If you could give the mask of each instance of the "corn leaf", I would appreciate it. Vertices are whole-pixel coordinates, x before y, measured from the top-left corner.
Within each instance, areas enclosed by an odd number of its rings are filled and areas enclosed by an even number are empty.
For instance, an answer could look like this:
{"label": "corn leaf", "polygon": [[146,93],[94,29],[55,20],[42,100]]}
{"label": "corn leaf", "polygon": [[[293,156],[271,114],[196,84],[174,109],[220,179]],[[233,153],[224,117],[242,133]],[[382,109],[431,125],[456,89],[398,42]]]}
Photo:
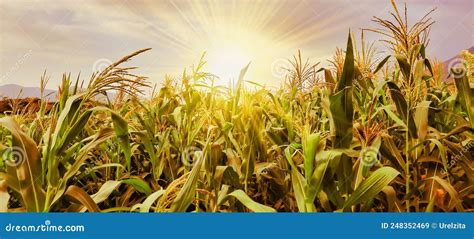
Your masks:
{"label": "corn leaf", "polygon": [[342,208],[345,209],[353,205],[358,204],[363,202],[367,202],[371,200],[381,192],[393,179],[399,175],[398,171],[390,167],[382,167],[377,170],[371,174],[368,178],[364,180],[361,184],[352,194],[347,200]]}
{"label": "corn leaf", "polygon": [[233,197],[234,197],[247,207],[249,209],[255,212],[276,212],[276,210],[272,208],[258,203],[252,200],[244,191],[240,190],[236,190],[231,193],[227,195]]}
{"label": "corn leaf", "polygon": [[51,200],[51,205],[45,205],[48,207],[52,205],[62,196],[65,191],[67,184],[71,177],[72,177],[77,173],[84,162],[89,157],[89,153],[100,144],[114,136],[113,130],[109,128],[106,128],[101,130],[96,134],[89,138],[84,139],[83,142],[88,142],[80,149],[74,162],[67,170],[59,182],[59,185],[56,187],[48,189],[48,195],[50,194],[54,195],[52,202]]}
{"label": "corn leaf", "polygon": [[386,56],[383,60],[379,62],[379,63],[374,71],[374,73],[376,73],[384,66],[391,56]]}
{"label": "corn leaf", "polygon": [[407,81],[410,79],[411,70],[410,63],[409,65],[407,58],[403,56],[398,54],[394,56],[396,58],[399,65],[401,71]]}
{"label": "corn leaf", "polygon": [[180,190],[176,198],[173,202],[171,206],[170,211],[175,212],[185,212],[191,203],[195,196],[195,193],[201,167],[203,161],[203,157],[198,157],[195,164],[188,177],[184,185]]}
{"label": "corn leaf", "polygon": [[303,142],[304,161],[305,177],[306,177],[308,181],[313,173],[314,163],[315,162],[316,152],[320,137],[320,133],[311,134],[307,133],[304,135]]}
{"label": "corn leaf", "polygon": [[112,120],[114,129],[117,137],[121,146],[121,148],[124,154],[126,162],[126,166],[127,170],[130,170],[131,164],[131,146],[129,136],[128,128],[128,124],[126,120],[116,113],[112,111],[111,112]]}
{"label": "corn leaf", "polygon": [[10,196],[7,189],[9,188],[5,179],[0,178],[0,213],[3,212],[7,212],[8,210],[8,204],[10,197]]}
{"label": "corn leaf", "polygon": [[121,185],[122,182],[120,181],[108,180],[110,181],[106,181],[101,187],[98,192],[92,195],[91,196],[91,197],[96,204],[98,204],[106,200],[109,196],[117,187]]}
{"label": "corn leaf", "polygon": [[464,108],[466,111],[470,120],[471,125],[474,129],[474,89],[470,87],[470,85],[469,80],[464,71],[464,74],[452,74],[454,75],[456,87],[458,91],[458,100]]}
{"label": "corn leaf", "polygon": [[16,158],[7,160],[14,160],[14,165],[6,165],[8,177],[7,178],[7,184],[13,188],[17,188],[22,198],[22,202],[27,211],[32,212],[39,212],[43,210],[45,198],[45,193],[41,186],[42,167],[41,166],[40,155],[35,142],[23,132],[13,118],[8,117],[0,118],[0,125],[8,129],[12,135],[12,154],[9,156]]}
{"label": "corn leaf", "polygon": [[145,213],[149,212],[154,202],[155,203],[165,192],[165,190],[161,190],[154,192],[147,197],[143,203],[137,204],[132,207],[131,211],[136,211],[138,208],[140,213]]}
{"label": "corn leaf", "polygon": [[354,60],[353,45],[351,37],[349,33],[347,44],[346,55],[342,74],[338,82],[337,92],[329,97],[332,120],[334,122],[336,138],[335,137],[336,148],[345,148],[349,146],[352,140],[352,124],[354,111],[352,101],[353,96],[352,91],[352,83],[354,76]]}
{"label": "corn leaf", "polygon": [[395,83],[391,82],[387,82],[387,84],[390,90],[391,97],[395,104],[398,113],[407,126],[410,136],[414,138],[417,138],[417,134],[416,125],[411,113],[411,111],[408,107],[407,103],[400,89]]}
{"label": "corn leaf", "polygon": [[452,205],[455,207],[458,212],[464,212],[464,206],[463,208],[462,203],[460,200],[458,196],[458,192],[457,191],[453,186],[443,179],[437,176],[434,176],[426,180],[432,180],[436,181],[450,196],[451,198],[450,206]]}
{"label": "corn leaf", "polygon": [[310,181],[307,186],[306,191],[306,196],[305,201],[307,205],[313,205],[315,199],[321,190],[324,177],[330,161],[335,159],[336,157],[340,157],[342,153],[341,151],[324,151],[317,154],[317,158],[316,167]]}
{"label": "corn leaf", "polygon": [[421,101],[416,107],[415,114],[415,118],[414,118],[418,131],[418,137],[423,140],[426,136],[428,132],[428,116],[429,108],[431,104],[431,101]]}
{"label": "corn leaf", "polygon": [[83,205],[87,208],[89,212],[100,212],[100,209],[90,196],[82,189],[74,185],[70,185],[72,186],[69,186],[64,195],[70,197],[74,201]]}
{"label": "corn leaf", "polygon": [[139,192],[149,195],[153,192],[148,184],[148,183],[141,179],[137,178],[131,178],[127,179],[121,180],[121,182],[132,186]]}

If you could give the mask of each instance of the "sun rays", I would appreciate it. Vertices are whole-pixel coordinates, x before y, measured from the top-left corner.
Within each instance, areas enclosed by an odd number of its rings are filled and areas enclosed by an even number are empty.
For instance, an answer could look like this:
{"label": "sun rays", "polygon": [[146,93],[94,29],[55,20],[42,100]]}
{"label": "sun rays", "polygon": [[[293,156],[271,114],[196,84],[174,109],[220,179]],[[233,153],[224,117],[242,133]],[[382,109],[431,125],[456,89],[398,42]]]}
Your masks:
{"label": "sun rays", "polygon": [[[167,7],[151,8],[145,11],[144,18],[157,11],[164,12],[174,11],[175,13],[168,22],[173,26],[164,35],[160,27],[151,27],[158,43],[169,45],[169,51],[177,52],[178,57],[191,64],[204,52],[206,52],[207,70],[220,78],[215,83],[222,85],[228,85],[237,78],[240,70],[251,61],[251,66],[247,75],[248,78],[262,83],[281,82],[281,75],[272,73],[272,65],[283,58],[288,58],[299,49],[332,32],[324,30],[324,25],[328,24],[345,15],[341,11],[337,14],[331,14],[319,21],[314,20],[329,13],[326,11],[320,11],[317,4],[304,1],[291,2],[285,1],[237,1],[169,1]],[[309,55],[319,51],[314,44],[310,50],[304,51]],[[147,20],[151,26],[157,19]]]}

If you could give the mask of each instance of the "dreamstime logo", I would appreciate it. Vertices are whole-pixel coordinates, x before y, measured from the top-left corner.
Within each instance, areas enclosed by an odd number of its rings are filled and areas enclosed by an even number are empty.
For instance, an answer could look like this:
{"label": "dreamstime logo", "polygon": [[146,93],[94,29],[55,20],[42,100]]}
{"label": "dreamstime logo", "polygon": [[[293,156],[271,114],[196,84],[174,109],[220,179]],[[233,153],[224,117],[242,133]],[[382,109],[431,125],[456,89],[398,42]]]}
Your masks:
{"label": "dreamstime logo", "polygon": [[16,167],[20,165],[26,158],[26,153],[23,149],[23,148],[16,146],[14,146],[5,150],[2,156],[4,161],[6,165],[13,167]]}
{"label": "dreamstime logo", "polygon": [[5,226],[5,231],[8,232],[85,232],[85,226],[83,225],[53,225],[51,221],[50,220],[46,220],[45,219],[44,224],[28,224],[18,225],[10,223]]}
{"label": "dreamstime logo", "polygon": [[92,67],[92,72],[101,72],[106,69],[106,68],[112,64],[112,62],[108,59],[102,58],[95,61]]}
{"label": "dreamstime logo", "polygon": [[288,73],[289,69],[291,68],[291,64],[287,59],[279,58],[272,62],[271,67],[271,72],[273,76],[277,78],[281,78],[285,77]]}
{"label": "dreamstime logo", "polygon": [[191,147],[186,148],[183,153],[181,157],[182,164],[188,167],[192,167],[197,161],[198,160],[203,156],[203,153],[201,149],[197,147],[193,146],[189,146]]}
{"label": "dreamstime logo", "polygon": [[448,65],[448,68],[453,76],[456,78],[460,78],[465,76],[467,73],[467,63],[464,59],[460,58],[456,58],[452,60],[451,60]]}
{"label": "dreamstime logo", "polygon": [[374,147],[368,146],[370,147],[363,148],[360,152],[361,163],[365,166],[371,167],[372,166],[378,162],[381,156],[378,150]]}

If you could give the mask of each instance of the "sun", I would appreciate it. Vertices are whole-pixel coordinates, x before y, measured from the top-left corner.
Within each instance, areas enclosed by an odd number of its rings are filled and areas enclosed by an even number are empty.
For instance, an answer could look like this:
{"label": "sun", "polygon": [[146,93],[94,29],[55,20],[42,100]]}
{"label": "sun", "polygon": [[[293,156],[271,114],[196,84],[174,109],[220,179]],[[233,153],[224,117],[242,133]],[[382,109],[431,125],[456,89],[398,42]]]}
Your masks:
{"label": "sun", "polygon": [[235,43],[233,44],[223,44],[214,47],[208,50],[207,55],[207,63],[209,72],[213,74],[219,78],[215,82],[216,85],[229,86],[233,85],[238,79],[240,72],[245,66],[249,64],[252,59],[247,52],[248,51],[246,47]]}

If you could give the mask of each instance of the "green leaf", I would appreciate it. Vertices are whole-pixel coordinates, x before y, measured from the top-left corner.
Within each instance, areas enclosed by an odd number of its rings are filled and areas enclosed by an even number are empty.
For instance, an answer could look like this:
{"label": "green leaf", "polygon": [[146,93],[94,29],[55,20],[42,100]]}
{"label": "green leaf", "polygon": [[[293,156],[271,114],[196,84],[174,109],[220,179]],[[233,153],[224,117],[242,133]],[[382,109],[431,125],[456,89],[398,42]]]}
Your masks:
{"label": "green leaf", "polygon": [[392,164],[396,166],[396,168],[400,170],[404,170],[405,168],[405,163],[404,159],[401,154],[401,152],[397,146],[393,138],[390,136],[386,134],[382,134],[382,143],[380,149],[380,153],[389,160]]}
{"label": "green leaf", "polygon": [[[67,170],[60,181],[58,187],[51,189],[51,192],[54,192],[54,197],[50,205],[45,205],[48,207],[54,204],[61,197],[65,190],[69,179],[73,177],[79,170],[83,164],[86,159],[88,159],[90,151],[91,151],[99,145],[108,139],[114,136],[113,130],[109,128],[106,128],[99,131],[99,132],[92,136],[83,140],[82,139],[82,143],[87,143],[82,147],[81,147],[76,157],[74,162]],[[48,194],[53,194],[49,191],[48,189]]]}
{"label": "green leaf", "polygon": [[150,161],[153,167],[153,175],[155,180],[159,179],[162,173],[163,167],[163,161],[165,160],[159,160],[156,153],[155,154],[155,149],[153,144],[151,140],[151,136],[144,132],[137,132],[138,135],[142,141],[142,143],[145,149],[145,151],[150,157]]}
{"label": "green leaf", "polygon": [[12,146],[8,160],[12,162],[6,164],[6,169],[8,177],[6,177],[7,183],[11,189],[17,189],[22,199],[22,203],[28,212],[40,212],[43,210],[45,199],[45,193],[38,178],[42,176],[42,171],[40,155],[36,143],[22,131],[14,119],[10,117],[0,118],[0,125],[4,127],[10,131],[12,135]]}
{"label": "green leaf", "polygon": [[347,42],[345,59],[344,61],[343,70],[340,78],[338,82],[337,92],[347,88],[352,86],[352,82],[354,77],[354,57],[353,44],[351,36],[351,33],[349,33]]}
{"label": "green leaf", "polygon": [[350,32],[349,33],[343,71],[338,83],[337,92],[329,97],[331,116],[334,123],[335,129],[332,130],[336,133],[335,146],[337,148],[346,148],[350,145],[352,138],[353,115],[354,113],[352,100],[353,96],[352,89],[352,84],[354,77],[354,60],[353,45]]}
{"label": "green leaf", "polygon": [[359,160],[359,165],[354,185],[354,188],[357,188],[361,182],[363,178],[367,177],[369,171],[377,162],[380,151],[381,141],[381,137],[377,136],[373,141],[370,146],[366,146],[365,148],[362,148],[360,153]]}
{"label": "green leaf", "polygon": [[67,129],[67,131],[60,137],[64,137],[61,143],[61,147],[57,149],[56,154],[60,154],[69,144],[74,139],[82,132],[90,117],[93,111],[87,110],[80,117],[74,124],[71,128]]}
{"label": "green leaf", "polygon": [[363,202],[367,202],[371,200],[381,192],[384,188],[386,186],[394,179],[399,175],[398,171],[390,167],[382,167],[377,170],[371,174],[368,178],[364,180],[361,184],[352,194],[347,200],[342,208],[345,209],[353,205],[358,204]]}
{"label": "green leaf", "polygon": [[345,148],[349,147],[353,136],[352,132],[353,122],[352,123],[353,115],[353,106],[351,101],[348,105],[346,99],[347,97],[352,98],[352,90],[347,89],[340,91],[333,95],[329,97],[330,104],[330,108],[332,120],[334,124],[335,137],[335,148]]}
{"label": "green leaf", "polygon": [[313,172],[314,164],[316,153],[317,147],[319,143],[320,137],[320,133],[309,134],[309,130],[308,128],[305,132],[302,144],[303,144],[304,160],[305,176],[308,181],[309,181]]}
{"label": "green leaf", "polygon": [[146,183],[143,179],[137,178],[131,178],[127,179],[121,180],[121,182],[132,186],[139,192],[149,195],[153,192],[152,191],[150,187],[147,182]]}
{"label": "green leaf", "polygon": [[396,54],[398,55],[395,55],[396,58],[400,68],[402,72],[402,73],[407,81],[410,79],[411,69],[411,67],[406,58],[406,57]]}
{"label": "green leaf", "polygon": [[430,142],[434,143],[438,148],[440,154],[444,169],[447,173],[449,167],[446,155],[446,150],[443,144],[438,140],[434,138],[429,138],[431,139],[426,139]]}
{"label": "green leaf", "polygon": [[196,162],[191,171],[184,185],[180,190],[177,196],[173,202],[170,209],[171,212],[185,212],[194,199],[197,183],[203,160],[203,157],[197,157]]}
{"label": "green leaf", "polygon": [[306,196],[305,201],[307,205],[313,205],[315,198],[321,190],[324,177],[330,161],[336,158],[341,156],[342,152],[340,151],[324,151],[317,154],[316,159],[317,157],[317,164],[313,174],[307,186],[306,192]]}
{"label": "green leaf", "polygon": [[390,110],[390,106],[388,105],[386,105],[381,107],[387,114],[387,115],[399,125],[405,128],[407,128],[407,127],[403,120],[400,119],[394,112]]}
{"label": "green leaf", "polygon": [[386,56],[377,66],[374,72],[375,73],[376,73],[384,66],[391,56],[389,55],[390,56]]}
{"label": "green leaf", "polygon": [[249,209],[255,212],[276,212],[276,210],[272,208],[265,205],[263,205],[252,200],[244,191],[240,190],[236,190],[231,193],[227,196],[231,196],[237,199]]}
{"label": "green leaf", "polygon": [[408,107],[407,103],[399,87],[393,82],[387,82],[387,84],[390,90],[391,97],[395,104],[398,112],[402,119],[404,121],[408,128],[409,133],[412,138],[417,138],[417,134],[415,122],[412,116],[411,111]]}
{"label": "green leaf", "polygon": [[57,121],[54,133],[53,134],[53,145],[56,145],[56,139],[60,137],[62,137],[62,133],[64,133],[64,129],[68,126],[68,116],[73,115],[76,113],[77,107],[74,107],[74,105],[81,101],[81,96],[82,98],[83,94],[80,94],[69,97],[65,103],[64,107],[61,112]]}
{"label": "green leaf", "polygon": [[433,212],[434,210],[434,208],[436,197],[432,197],[429,201],[428,206],[426,208],[425,212]]}
{"label": "green leaf", "polygon": [[453,73],[457,90],[458,92],[458,100],[464,108],[468,114],[471,125],[474,129],[474,89],[470,88],[469,80],[466,75],[466,70],[460,69],[458,69],[463,71],[461,72],[456,72],[453,70],[451,70]]}
{"label": "green leaf", "polygon": [[415,62],[414,73],[413,71],[413,76],[415,83],[416,87],[417,86],[421,85],[422,82],[421,82],[425,73],[425,63],[424,59],[420,59]]}
{"label": "green leaf", "polygon": [[124,119],[118,114],[112,111],[111,112],[112,120],[114,129],[118,139],[125,157],[126,163],[126,167],[130,172],[131,162],[131,147],[128,130],[128,124],[126,120]]}
{"label": "green leaf", "polygon": [[285,149],[285,156],[287,160],[290,165],[291,175],[291,180],[292,186],[299,211],[300,212],[307,212],[305,200],[306,196],[305,195],[305,189],[307,185],[306,181],[302,175],[298,171],[292,159],[292,155],[290,151],[291,147],[290,146]]}
{"label": "green leaf", "polygon": [[307,185],[306,182],[304,178],[298,171],[296,168],[292,167],[291,170],[291,180],[292,186],[299,211],[300,212],[307,212],[306,203],[305,198],[306,200],[305,189]]}
{"label": "green leaf", "polygon": [[421,101],[416,107],[415,114],[415,118],[414,118],[418,131],[418,137],[423,140],[426,136],[428,132],[428,118],[429,108],[431,104],[431,101]]}

